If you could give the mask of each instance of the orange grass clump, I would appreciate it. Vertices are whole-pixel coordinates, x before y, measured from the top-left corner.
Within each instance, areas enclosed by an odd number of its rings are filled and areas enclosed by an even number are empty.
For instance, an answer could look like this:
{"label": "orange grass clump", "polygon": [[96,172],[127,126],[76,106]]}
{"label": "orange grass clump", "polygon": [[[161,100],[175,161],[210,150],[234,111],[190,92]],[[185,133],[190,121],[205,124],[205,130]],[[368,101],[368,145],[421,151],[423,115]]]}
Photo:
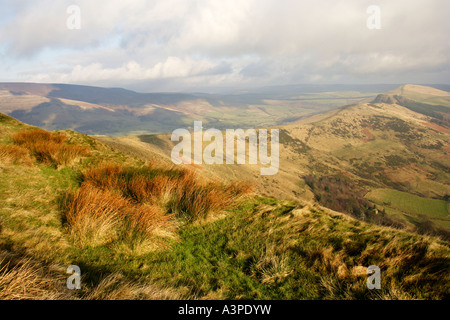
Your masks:
{"label": "orange grass clump", "polygon": [[36,129],[34,130],[18,132],[11,136],[11,138],[14,144],[22,147],[28,149],[38,162],[44,163],[57,166],[60,165],[68,165],[76,158],[88,154],[89,152],[88,148],[75,145],[71,145],[66,142],[67,138],[63,134],[53,133],[40,129]]}
{"label": "orange grass clump", "polygon": [[174,230],[175,224],[171,215],[164,214],[164,211],[160,207],[144,204],[137,204],[131,202],[114,191],[102,190],[89,183],[83,183],[81,187],[75,192],[71,192],[67,194],[63,205],[66,213],[66,218],[72,234],[80,241],[81,245],[85,245],[89,244],[94,245],[106,244],[119,239],[126,239],[130,240],[140,238],[150,238],[161,233],[168,234]]}
{"label": "orange grass clump", "polygon": [[234,183],[226,185],[213,181],[199,179],[195,173],[189,170],[158,167],[152,164],[141,168],[125,167],[109,163],[97,168],[91,168],[83,173],[83,181],[90,183],[95,186],[104,190],[114,190],[118,192],[124,197],[138,203],[147,203],[164,207],[168,210],[191,221],[201,218],[206,218],[209,213],[232,208],[244,194],[251,192],[252,186],[246,183]]}
{"label": "orange grass clump", "polygon": [[0,159],[8,163],[22,164],[26,165],[31,166],[33,165],[33,161],[30,155],[30,154],[29,150],[20,146],[12,145],[0,145]]}

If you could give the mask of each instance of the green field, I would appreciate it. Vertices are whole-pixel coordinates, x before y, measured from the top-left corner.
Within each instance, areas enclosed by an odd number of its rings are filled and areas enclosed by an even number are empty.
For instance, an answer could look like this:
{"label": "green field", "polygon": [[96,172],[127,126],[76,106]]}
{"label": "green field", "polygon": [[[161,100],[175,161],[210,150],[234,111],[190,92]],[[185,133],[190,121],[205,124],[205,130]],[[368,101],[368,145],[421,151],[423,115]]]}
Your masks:
{"label": "green field", "polygon": [[449,206],[447,202],[443,200],[429,199],[391,189],[377,189],[368,193],[365,197],[369,200],[377,204],[395,209],[396,209],[407,214],[420,215],[425,215],[434,220],[437,219],[446,221],[450,221],[449,210]]}

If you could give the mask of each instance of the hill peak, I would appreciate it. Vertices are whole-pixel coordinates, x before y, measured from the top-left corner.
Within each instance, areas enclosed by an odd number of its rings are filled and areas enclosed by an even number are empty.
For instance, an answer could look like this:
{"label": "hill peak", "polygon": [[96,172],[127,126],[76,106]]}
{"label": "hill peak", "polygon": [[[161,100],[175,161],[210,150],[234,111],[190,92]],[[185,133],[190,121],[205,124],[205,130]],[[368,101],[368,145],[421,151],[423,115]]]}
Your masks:
{"label": "hill peak", "polygon": [[405,84],[391,91],[387,92],[387,94],[403,95],[407,95],[412,93],[425,95],[430,96],[437,96],[446,97],[450,96],[450,92],[445,91],[426,86],[411,84]]}

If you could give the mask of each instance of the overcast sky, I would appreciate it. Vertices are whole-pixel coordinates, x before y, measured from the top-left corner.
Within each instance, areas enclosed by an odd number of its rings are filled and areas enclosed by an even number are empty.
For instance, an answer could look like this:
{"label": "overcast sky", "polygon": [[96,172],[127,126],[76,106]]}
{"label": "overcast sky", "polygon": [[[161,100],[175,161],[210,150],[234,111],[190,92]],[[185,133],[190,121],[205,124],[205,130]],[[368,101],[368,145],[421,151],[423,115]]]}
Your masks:
{"label": "overcast sky", "polygon": [[[119,0],[0,0],[0,81],[21,81],[80,84],[123,87],[145,92],[156,91],[177,91],[203,89],[210,87],[252,87],[256,86],[313,83],[437,83],[450,84],[450,0],[184,0],[127,1]],[[371,15],[366,12],[370,4],[380,7],[381,29],[369,29],[366,24]],[[75,21],[67,9],[71,4],[80,7],[80,29],[69,29],[66,23]]]}

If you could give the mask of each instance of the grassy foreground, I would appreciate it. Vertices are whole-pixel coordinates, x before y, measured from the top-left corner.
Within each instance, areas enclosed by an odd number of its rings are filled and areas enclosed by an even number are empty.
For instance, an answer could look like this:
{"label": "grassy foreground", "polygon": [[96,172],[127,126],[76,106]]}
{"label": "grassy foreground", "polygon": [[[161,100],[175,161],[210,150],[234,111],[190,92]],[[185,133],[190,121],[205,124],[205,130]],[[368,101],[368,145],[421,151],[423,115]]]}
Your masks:
{"label": "grassy foreground", "polygon": [[[34,144],[21,143],[14,139],[19,132],[36,130],[9,118],[0,118],[0,149],[7,150],[0,154],[0,299],[449,299],[450,244],[437,238],[422,236],[361,222],[345,215],[327,210],[313,203],[296,203],[252,195],[242,196],[249,191],[244,184],[224,185],[204,179],[189,170],[159,167],[124,156],[88,137],[72,132],[39,134],[41,138],[54,140],[56,145],[49,155],[61,154],[57,157],[47,157],[45,149],[36,149]],[[69,265],[79,265],[82,273],[82,290],[69,291],[66,287],[66,270]],[[368,265],[377,265],[381,268],[382,290],[368,290],[366,286]],[[81,152],[60,153],[61,149]],[[65,137],[53,139],[53,134]]]}
{"label": "grassy foreground", "polygon": [[[268,198],[257,198],[248,201],[232,213],[214,222],[196,224],[183,228],[180,233],[180,240],[168,251],[151,253],[125,263],[121,260],[116,260],[117,265],[111,264],[113,258],[99,268],[123,269],[130,277],[140,277],[143,273],[150,279],[181,289],[193,298],[213,299],[434,299],[448,298],[448,246],[431,239],[404,233],[381,227],[374,227],[336,213],[327,213],[316,207],[304,207]],[[372,291],[366,288],[366,267],[373,264],[380,266],[382,273],[382,290]],[[82,261],[96,262],[105,252],[79,252]]]}

